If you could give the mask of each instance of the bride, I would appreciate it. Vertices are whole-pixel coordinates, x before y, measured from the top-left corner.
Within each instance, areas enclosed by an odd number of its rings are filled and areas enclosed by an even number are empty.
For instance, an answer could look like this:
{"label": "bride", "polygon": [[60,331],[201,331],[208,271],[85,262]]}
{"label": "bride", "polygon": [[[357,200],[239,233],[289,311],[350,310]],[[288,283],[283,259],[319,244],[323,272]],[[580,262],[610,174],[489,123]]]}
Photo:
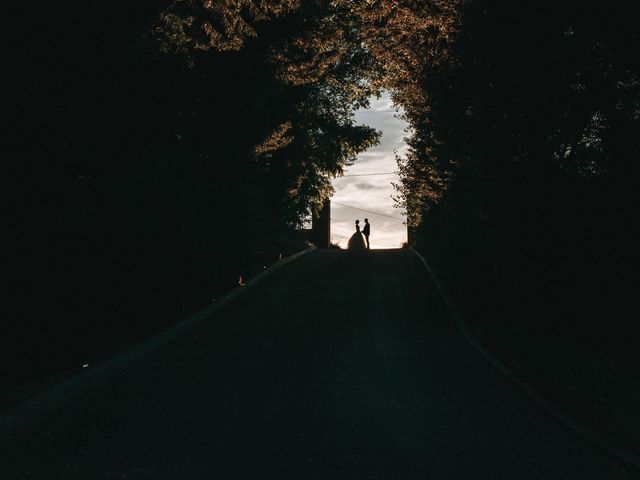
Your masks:
{"label": "bride", "polygon": [[355,225],[356,231],[351,237],[348,242],[348,250],[365,250],[365,243],[364,238],[360,230],[359,220],[356,220]]}

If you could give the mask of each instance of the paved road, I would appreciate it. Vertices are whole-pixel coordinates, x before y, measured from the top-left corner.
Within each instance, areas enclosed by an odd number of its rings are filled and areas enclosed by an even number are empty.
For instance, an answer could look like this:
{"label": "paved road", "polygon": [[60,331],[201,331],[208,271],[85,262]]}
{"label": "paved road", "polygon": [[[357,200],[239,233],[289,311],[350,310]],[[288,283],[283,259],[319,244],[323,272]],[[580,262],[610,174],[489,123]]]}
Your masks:
{"label": "paved road", "polygon": [[111,383],[84,396],[2,448],[0,477],[4,479],[263,479],[513,479],[634,479],[557,425],[533,403],[517,391],[464,342],[423,267],[410,251],[394,250],[355,255],[342,251],[316,251],[284,267],[213,319],[122,374]]}

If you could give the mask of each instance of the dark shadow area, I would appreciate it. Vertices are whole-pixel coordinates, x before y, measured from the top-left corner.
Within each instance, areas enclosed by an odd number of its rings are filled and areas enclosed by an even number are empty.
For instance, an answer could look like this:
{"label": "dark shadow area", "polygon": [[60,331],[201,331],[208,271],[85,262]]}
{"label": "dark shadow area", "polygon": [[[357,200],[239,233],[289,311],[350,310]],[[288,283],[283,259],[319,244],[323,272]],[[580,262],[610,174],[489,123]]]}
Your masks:
{"label": "dark shadow area", "polygon": [[443,300],[416,255],[405,249],[352,252],[326,249],[313,252],[283,267],[220,313],[213,322],[205,322],[103,386],[93,390],[2,445],[0,476],[14,480],[40,478],[47,480],[132,477],[163,479],[249,478],[310,479],[470,479],[481,473],[487,478],[528,480],[550,479],[595,480],[620,480],[633,478],[558,425],[470,348],[451,320]]}
{"label": "dark shadow area", "polygon": [[[9,243],[3,253],[3,272],[10,286],[1,293],[4,307],[0,348],[2,388],[95,361],[188,315],[281,257],[307,247],[299,229],[303,218],[320,205],[330,187],[330,180],[355,153],[376,142],[376,131],[352,123],[349,112],[367,99],[370,91],[356,92],[359,64],[316,74],[308,83],[284,78],[285,67],[312,60],[313,54],[289,51],[289,42],[316,29],[325,7],[311,5],[298,10],[269,3],[235,11],[236,2],[146,2],[71,2],[64,6],[44,5],[39,9],[16,5],[7,15],[4,101],[0,146],[4,163],[4,225]],[[230,14],[240,23],[226,24]]]}
{"label": "dark shadow area", "polygon": [[[9,286],[2,291],[1,388],[93,362],[184,317],[282,256],[304,249],[303,220],[317,214],[332,193],[331,181],[379,138],[379,131],[355,124],[353,113],[385,88],[409,124],[406,153],[398,158],[397,204],[406,211],[413,243],[433,261],[454,292],[485,345],[565,410],[615,443],[640,452],[640,369],[637,345],[639,270],[640,40],[633,2],[543,1],[531,5],[505,0],[364,1],[224,0],[73,1],[60,5],[13,4],[5,10],[2,120],[0,147],[3,163],[3,270]],[[386,279],[375,276],[383,270],[367,269],[369,276],[354,295]],[[366,266],[368,252],[350,258]]]}
{"label": "dark shadow area", "polygon": [[431,173],[419,184],[442,196],[412,204],[423,216],[417,228],[416,245],[430,257],[457,297],[484,345],[563,410],[612,442],[634,452],[640,452],[640,366],[637,351],[640,229],[638,213],[639,95],[638,39],[636,22],[629,8],[613,9],[601,2],[542,2],[524,14],[519,5],[504,3],[471,2],[467,6],[458,45],[452,54],[458,63],[428,75],[433,108],[429,114],[434,122],[415,137],[413,148],[433,148],[430,160],[420,156],[417,149],[405,164],[407,194],[415,201],[417,168],[429,168]]}

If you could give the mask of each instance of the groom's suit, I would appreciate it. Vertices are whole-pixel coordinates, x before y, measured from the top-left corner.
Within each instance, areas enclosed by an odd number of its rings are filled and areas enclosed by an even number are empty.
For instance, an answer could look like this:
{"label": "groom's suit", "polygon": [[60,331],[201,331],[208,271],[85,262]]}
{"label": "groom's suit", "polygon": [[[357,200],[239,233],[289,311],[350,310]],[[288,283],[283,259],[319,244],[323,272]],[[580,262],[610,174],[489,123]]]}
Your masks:
{"label": "groom's suit", "polygon": [[370,248],[369,243],[370,228],[370,224],[369,223],[365,223],[362,234],[365,236],[367,250],[368,249]]}

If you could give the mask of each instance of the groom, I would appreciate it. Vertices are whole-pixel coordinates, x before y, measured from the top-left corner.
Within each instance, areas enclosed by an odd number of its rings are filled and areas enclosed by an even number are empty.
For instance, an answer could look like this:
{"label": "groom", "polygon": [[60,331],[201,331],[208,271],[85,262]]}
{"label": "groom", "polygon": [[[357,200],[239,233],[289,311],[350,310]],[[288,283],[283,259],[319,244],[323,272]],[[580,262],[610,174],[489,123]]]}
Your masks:
{"label": "groom", "polygon": [[363,235],[365,236],[366,244],[366,249],[370,249],[369,237],[370,235],[370,226],[369,222],[367,218],[364,219],[365,224],[363,230]]}

